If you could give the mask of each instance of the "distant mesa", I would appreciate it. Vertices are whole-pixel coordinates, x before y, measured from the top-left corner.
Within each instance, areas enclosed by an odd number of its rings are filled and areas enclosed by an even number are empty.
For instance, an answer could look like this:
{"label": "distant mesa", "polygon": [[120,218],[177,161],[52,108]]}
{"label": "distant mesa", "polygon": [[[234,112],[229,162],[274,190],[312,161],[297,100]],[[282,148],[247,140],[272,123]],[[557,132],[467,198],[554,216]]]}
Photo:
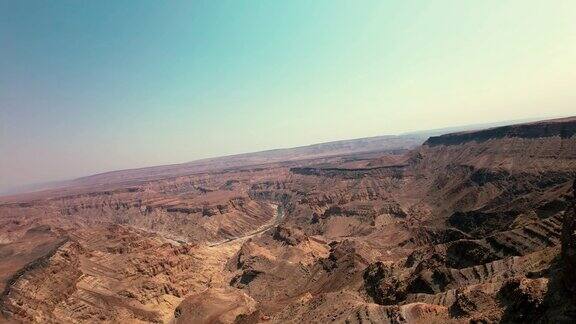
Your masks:
{"label": "distant mesa", "polygon": [[423,144],[428,146],[447,145],[458,145],[472,141],[481,142],[487,141],[493,139],[499,139],[507,137],[516,138],[525,138],[529,139],[551,137],[558,136],[561,138],[569,138],[576,134],[576,117],[557,119],[532,123],[514,125],[498,127],[478,131],[460,132],[431,137]]}

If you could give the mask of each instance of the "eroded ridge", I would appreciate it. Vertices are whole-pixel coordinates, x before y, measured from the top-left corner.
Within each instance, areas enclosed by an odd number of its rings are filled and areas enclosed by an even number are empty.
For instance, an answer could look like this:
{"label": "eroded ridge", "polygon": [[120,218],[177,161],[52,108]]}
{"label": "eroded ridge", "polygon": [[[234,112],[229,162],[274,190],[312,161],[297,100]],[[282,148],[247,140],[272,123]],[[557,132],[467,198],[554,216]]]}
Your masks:
{"label": "eroded ridge", "polygon": [[410,150],[377,151],[297,159],[218,164],[218,168],[184,169],[162,168],[156,176],[130,171],[129,182],[115,181],[117,173],[83,179],[82,186],[13,198],[0,205],[0,274],[4,287],[0,307],[6,320],[45,323],[107,322],[222,323],[359,323],[572,322],[576,320],[574,275],[576,268],[576,205],[574,181],[576,174],[576,142],[573,118],[433,137],[421,146]]}

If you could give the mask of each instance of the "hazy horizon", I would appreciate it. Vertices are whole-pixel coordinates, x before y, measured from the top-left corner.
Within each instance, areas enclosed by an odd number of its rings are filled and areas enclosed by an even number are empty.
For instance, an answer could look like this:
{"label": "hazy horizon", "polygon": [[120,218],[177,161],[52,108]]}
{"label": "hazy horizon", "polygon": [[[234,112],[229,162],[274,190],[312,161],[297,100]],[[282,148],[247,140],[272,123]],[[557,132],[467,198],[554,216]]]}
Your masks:
{"label": "hazy horizon", "polygon": [[425,4],[414,1],[372,1],[358,7],[343,1],[292,2],[288,3],[193,2],[117,1],[79,2],[3,1],[0,8],[0,192],[23,185],[67,179],[113,170],[179,163],[210,157],[341,140],[476,124],[574,115],[576,75],[576,1],[557,1],[552,4],[541,1],[486,1],[474,4],[451,1],[436,1]]}
{"label": "hazy horizon", "polygon": [[[237,152],[226,155],[220,155],[208,156],[186,161],[178,161],[170,163],[149,165],[145,165],[137,167],[130,167],[122,169],[113,169],[90,173],[68,178],[53,179],[49,181],[25,183],[17,186],[9,186],[5,188],[0,188],[0,196],[31,192],[38,190],[43,190],[45,185],[52,189],[51,184],[57,184],[82,178],[111,172],[138,169],[142,169],[159,166],[177,165],[207,159],[218,158],[230,156],[270,151],[286,149],[290,149],[328,143],[353,140],[359,140],[364,138],[388,136],[422,136],[427,133],[434,134],[430,136],[437,136],[437,134],[445,134],[453,131],[474,130],[513,124],[552,119],[557,119],[574,116],[554,116],[543,118],[541,117],[502,121],[495,121],[487,123],[463,125],[456,125],[448,127],[433,129],[428,129],[416,130],[395,134],[382,134],[373,136],[356,138],[337,139],[325,142],[317,142],[305,144],[298,146],[270,148],[258,151]],[[425,135],[423,138],[427,138]]]}

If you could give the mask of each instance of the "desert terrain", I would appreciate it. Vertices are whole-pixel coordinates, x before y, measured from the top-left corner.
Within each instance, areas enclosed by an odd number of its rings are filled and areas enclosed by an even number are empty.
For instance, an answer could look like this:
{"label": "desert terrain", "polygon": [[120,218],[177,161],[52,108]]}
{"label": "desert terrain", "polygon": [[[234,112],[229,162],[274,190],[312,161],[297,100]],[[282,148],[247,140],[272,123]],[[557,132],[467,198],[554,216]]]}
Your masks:
{"label": "desert terrain", "polygon": [[212,159],[176,165],[110,172],[69,181],[41,191],[0,197],[0,321],[11,323],[354,323],[572,323],[576,321],[576,118],[565,118],[422,138],[414,136],[361,139]]}

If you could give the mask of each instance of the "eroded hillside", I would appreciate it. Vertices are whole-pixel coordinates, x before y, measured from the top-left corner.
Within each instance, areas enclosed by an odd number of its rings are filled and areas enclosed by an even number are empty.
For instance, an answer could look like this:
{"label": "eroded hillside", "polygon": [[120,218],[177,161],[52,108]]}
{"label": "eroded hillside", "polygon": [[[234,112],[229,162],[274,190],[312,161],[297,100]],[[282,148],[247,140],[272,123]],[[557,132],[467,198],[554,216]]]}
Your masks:
{"label": "eroded hillside", "polygon": [[4,286],[0,307],[6,320],[28,322],[88,322],[261,323],[388,322],[392,323],[505,322],[573,322],[576,318],[574,271],[575,267],[574,228],[576,214],[573,187],[576,171],[576,119],[564,119],[433,137],[415,150],[364,153],[235,166],[177,176],[105,183],[97,181],[91,189],[66,189],[13,198],[0,206],[0,277]]}

